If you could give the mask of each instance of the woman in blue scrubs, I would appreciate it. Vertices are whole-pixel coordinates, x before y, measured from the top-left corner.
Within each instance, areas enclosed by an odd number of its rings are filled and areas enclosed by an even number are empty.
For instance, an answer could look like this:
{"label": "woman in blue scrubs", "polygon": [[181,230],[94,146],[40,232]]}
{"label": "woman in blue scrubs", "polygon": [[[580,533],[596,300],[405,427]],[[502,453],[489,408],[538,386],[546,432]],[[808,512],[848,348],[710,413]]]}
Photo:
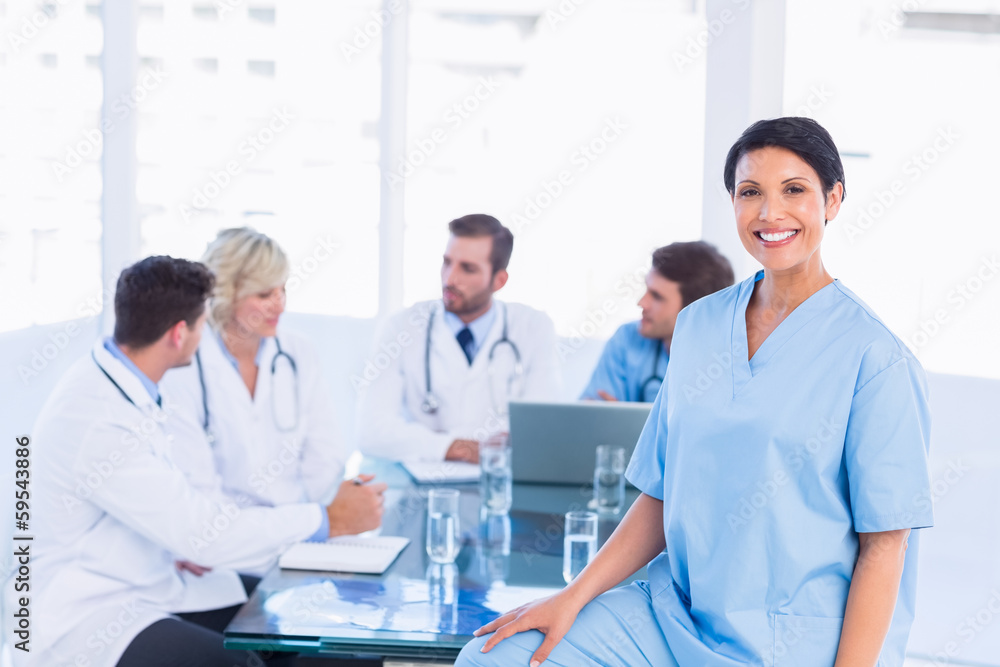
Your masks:
{"label": "woman in blue scrubs", "polygon": [[[482,628],[462,653],[457,665],[638,665],[901,666],[914,609],[917,539],[909,530],[933,525],[928,472],[929,420],[924,372],[914,357],[861,300],[826,271],[819,253],[827,222],[835,218],[845,195],[843,167],[831,136],[813,120],[784,117],[752,124],[729,151],[724,173],[742,245],[764,268],[753,277],[690,305],[678,316],[666,381],[638,443],[626,476],[642,493],[592,563],[561,593],[514,610]],[[649,580],[610,590],[648,563]]]}

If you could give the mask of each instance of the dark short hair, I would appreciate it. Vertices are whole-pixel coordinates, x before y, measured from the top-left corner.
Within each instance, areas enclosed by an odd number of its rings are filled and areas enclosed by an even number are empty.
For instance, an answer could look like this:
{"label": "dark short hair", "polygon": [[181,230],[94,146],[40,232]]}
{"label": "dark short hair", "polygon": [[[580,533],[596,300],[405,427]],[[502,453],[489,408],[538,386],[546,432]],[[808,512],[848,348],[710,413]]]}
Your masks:
{"label": "dark short hair", "polygon": [[493,273],[506,269],[512,253],[513,243],[513,236],[509,229],[503,226],[495,217],[484,214],[471,214],[452,220],[448,225],[450,233],[457,237],[492,237],[492,243],[490,257]]}
{"label": "dark short hair", "polygon": [[214,278],[209,269],[200,263],[164,256],[151,256],[125,269],[118,278],[114,302],[116,320],[114,334],[116,343],[137,348],[147,347],[157,341],[173,326],[182,320],[192,326],[204,311],[206,300],[210,295],[214,286]]}
{"label": "dark short hair", "polygon": [[747,153],[764,147],[780,147],[791,151],[813,168],[821,180],[825,194],[830,193],[838,181],[844,188],[842,199],[846,198],[846,187],[844,170],[839,152],[829,132],[814,120],[802,117],[784,117],[758,121],[745,130],[729,151],[724,168],[724,184],[731,195],[735,194],[735,172],[737,163]]}
{"label": "dark short hair", "polygon": [[679,284],[684,307],[701,298],[733,284],[734,274],[731,264],[712,244],[702,241],[677,242],[654,250],[652,261],[653,269],[663,277]]}

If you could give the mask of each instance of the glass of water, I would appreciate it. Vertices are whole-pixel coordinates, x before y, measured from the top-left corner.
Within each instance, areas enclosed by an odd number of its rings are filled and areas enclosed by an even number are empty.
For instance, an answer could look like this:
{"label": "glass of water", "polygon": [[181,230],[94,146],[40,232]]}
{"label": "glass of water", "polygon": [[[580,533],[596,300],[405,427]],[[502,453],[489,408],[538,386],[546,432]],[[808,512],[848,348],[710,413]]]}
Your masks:
{"label": "glass of water", "polygon": [[481,472],[480,483],[480,493],[482,505],[488,512],[496,514],[504,514],[510,510],[512,503],[512,474],[511,449],[508,436],[504,434],[496,434],[481,442],[479,448]]}
{"label": "glass of water", "polygon": [[441,489],[431,489],[428,493],[428,506],[426,544],[426,551],[432,562],[445,564],[454,562],[460,550],[459,499],[459,490],[443,488]]}
{"label": "glass of water", "polygon": [[478,550],[480,569],[480,574],[490,583],[506,581],[509,575],[512,529],[511,520],[509,514],[497,514],[488,512],[486,508],[482,508],[480,518]]}
{"label": "glass of water", "polygon": [[431,563],[427,570],[426,576],[429,592],[428,601],[434,608],[432,618],[436,616],[437,620],[437,630],[449,634],[458,634],[459,609],[458,604],[458,585],[459,575],[457,566],[450,563],[445,564]]}
{"label": "glass of water", "polygon": [[450,605],[458,601],[458,567],[452,563],[432,563],[427,568],[426,575],[429,591],[429,603],[437,605]]}
{"label": "glass of water", "polygon": [[606,445],[599,445],[596,450],[596,462],[594,474],[594,496],[596,508],[602,514],[618,514],[622,509],[625,502],[625,480],[624,473],[626,465],[625,458],[625,448],[620,446]]}
{"label": "glass of water", "polygon": [[569,584],[593,559],[597,551],[598,531],[598,517],[595,512],[575,511],[565,514],[563,573],[564,580]]}

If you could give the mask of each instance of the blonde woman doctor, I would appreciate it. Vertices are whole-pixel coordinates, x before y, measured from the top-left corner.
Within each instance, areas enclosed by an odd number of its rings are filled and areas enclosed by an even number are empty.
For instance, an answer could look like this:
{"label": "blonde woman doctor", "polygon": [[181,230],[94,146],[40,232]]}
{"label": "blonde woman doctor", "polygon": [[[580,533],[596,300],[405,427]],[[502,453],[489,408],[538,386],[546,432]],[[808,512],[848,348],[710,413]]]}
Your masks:
{"label": "blonde woman doctor", "polygon": [[[335,531],[344,535],[376,528],[381,521],[383,483],[373,483],[366,475],[355,482],[343,481],[347,450],[336,440],[333,410],[321,373],[316,351],[305,339],[277,327],[285,306],[285,285],[289,272],[289,259],[273,239],[248,227],[223,230],[208,248],[201,261],[216,275],[216,287],[209,309],[209,324],[192,365],[169,373],[164,381],[175,398],[203,427],[212,446],[215,465],[225,491],[245,505],[279,505],[302,502],[328,502],[333,498]],[[182,458],[192,462],[199,459],[196,451]],[[193,469],[186,471],[192,479],[203,473]]]}

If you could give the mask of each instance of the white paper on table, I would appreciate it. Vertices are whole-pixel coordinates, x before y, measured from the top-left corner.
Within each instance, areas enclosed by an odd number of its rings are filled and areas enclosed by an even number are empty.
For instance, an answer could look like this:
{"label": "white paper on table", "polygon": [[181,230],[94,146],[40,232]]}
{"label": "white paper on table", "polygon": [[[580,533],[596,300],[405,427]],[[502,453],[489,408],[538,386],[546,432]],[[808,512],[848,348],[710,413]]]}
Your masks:
{"label": "white paper on table", "polygon": [[335,537],[325,542],[302,542],[294,545],[280,557],[279,566],[284,569],[295,569],[346,572],[366,574],[381,574],[389,567],[399,554],[410,542],[409,538],[393,536],[363,537],[354,536]]}
{"label": "white paper on table", "polygon": [[480,468],[478,464],[455,461],[416,461],[404,461],[402,464],[404,468],[417,483],[426,484],[476,482],[480,480]]}

